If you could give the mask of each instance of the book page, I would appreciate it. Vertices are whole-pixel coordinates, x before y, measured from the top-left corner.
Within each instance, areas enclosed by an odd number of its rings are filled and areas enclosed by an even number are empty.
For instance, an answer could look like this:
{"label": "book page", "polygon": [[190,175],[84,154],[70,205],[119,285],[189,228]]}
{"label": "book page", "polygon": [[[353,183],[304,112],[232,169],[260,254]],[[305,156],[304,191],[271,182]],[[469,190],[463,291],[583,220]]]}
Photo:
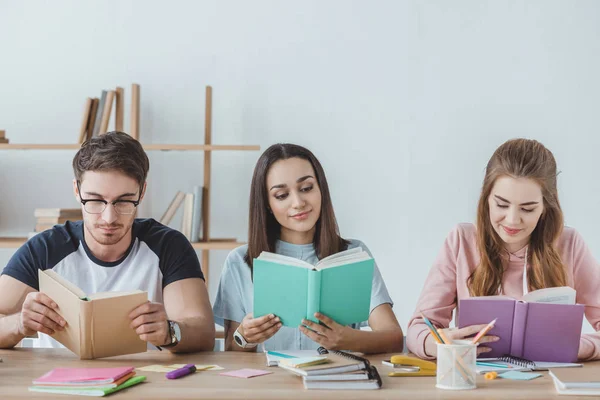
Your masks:
{"label": "book page", "polygon": [[576,291],[572,288],[564,286],[565,287],[559,287],[547,288],[533,291],[524,296],[521,301],[542,303],[561,304],[576,304]]}
{"label": "book page", "polygon": [[258,258],[258,259],[266,261],[274,262],[275,263],[293,266],[305,268],[313,270],[314,266],[302,260],[292,257],[282,255],[274,253],[262,251]]}
{"label": "book page", "polygon": [[368,253],[364,251],[359,252],[351,254],[340,257],[332,258],[325,262],[322,261],[318,262],[315,268],[318,270],[323,270],[329,268],[337,267],[354,263],[362,261],[371,259]]}
{"label": "book page", "polygon": [[116,297],[125,296],[138,293],[143,293],[143,291],[139,290],[133,290],[135,291],[121,292],[116,292],[118,291],[110,292],[99,292],[89,296],[88,297],[89,300],[96,300],[100,299]]}
{"label": "book page", "polygon": [[317,264],[318,265],[322,263],[326,263],[334,259],[342,257],[346,257],[346,256],[359,253],[363,251],[362,247],[358,247],[350,249],[337,253],[333,254],[320,260]]}

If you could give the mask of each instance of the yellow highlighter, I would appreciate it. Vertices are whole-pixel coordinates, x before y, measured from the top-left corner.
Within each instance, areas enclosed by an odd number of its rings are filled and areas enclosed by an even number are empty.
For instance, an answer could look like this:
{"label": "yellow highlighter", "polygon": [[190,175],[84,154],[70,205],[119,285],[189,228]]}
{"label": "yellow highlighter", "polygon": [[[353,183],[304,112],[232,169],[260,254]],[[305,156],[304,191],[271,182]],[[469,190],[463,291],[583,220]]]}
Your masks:
{"label": "yellow highlighter", "polygon": [[405,355],[396,355],[391,357],[390,362],[396,367],[416,367],[414,371],[400,371],[390,372],[387,376],[394,377],[426,376],[436,376],[436,370],[437,368],[436,363]]}

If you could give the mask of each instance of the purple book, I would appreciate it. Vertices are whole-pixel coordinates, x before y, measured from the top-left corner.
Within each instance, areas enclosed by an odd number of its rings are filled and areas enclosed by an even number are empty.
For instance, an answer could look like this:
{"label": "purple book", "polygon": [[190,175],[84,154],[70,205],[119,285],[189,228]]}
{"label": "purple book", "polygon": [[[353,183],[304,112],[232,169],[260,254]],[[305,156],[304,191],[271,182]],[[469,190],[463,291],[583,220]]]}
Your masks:
{"label": "purple book", "polygon": [[482,357],[498,357],[509,355],[533,361],[558,362],[573,362],[577,361],[585,306],[578,304],[571,305],[563,304],[537,303],[533,302],[529,303],[508,298],[479,298],[460,299],[458,314],[458,324],[460,328],[471,325],[486,324],[497,317],[495,327],[487,334],[498,336],[501,340],[491,343],[485,343],[485,347],[491,347],[491,352],[481,354]]}

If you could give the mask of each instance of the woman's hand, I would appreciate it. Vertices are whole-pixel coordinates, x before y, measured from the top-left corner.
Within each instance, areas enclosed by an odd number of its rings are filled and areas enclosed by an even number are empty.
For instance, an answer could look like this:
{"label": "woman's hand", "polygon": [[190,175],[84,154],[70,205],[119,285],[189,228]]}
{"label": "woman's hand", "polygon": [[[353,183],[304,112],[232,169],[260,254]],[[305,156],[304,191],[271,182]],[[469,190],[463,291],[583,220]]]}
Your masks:
{"label": "woman's hand", "polygon": [[[483,324],[481,325],[474,325],[458,329],[442,329],[443,332],[450,341],[462,340],[477,333],[488,325]],[[437,343],[432,334],[429,334],[425,341],[425,353],[430,356],[437,358]],[[495,342],[499,340],[499,336],[483,336],[477,343]],[[478,346],[477,351],[477,355],[491,351],[491,348],[484,346]]]}
{"label": "woman's hand", "polygon": [[279,318],[272,314],[267,315],[257,318],[253,318],[253,314],[251,313],[244,317],[238,329],[239,333],[245,338],[248,343],[261,343],[272,337],[280,329],[282,325]]}
{"label": "woman's hand", "polygon": [[302,332],[311,339],[319,344],[329,350],[334,350],[347,349],[347,343],[349,343],[349,336],[351,336],[353,329],[347,326],[341,325],[324,315],[319,313],[315,313],[314,316],[325,325],[323,325],[307,320],[303,320],[303,324],[299,327]]}

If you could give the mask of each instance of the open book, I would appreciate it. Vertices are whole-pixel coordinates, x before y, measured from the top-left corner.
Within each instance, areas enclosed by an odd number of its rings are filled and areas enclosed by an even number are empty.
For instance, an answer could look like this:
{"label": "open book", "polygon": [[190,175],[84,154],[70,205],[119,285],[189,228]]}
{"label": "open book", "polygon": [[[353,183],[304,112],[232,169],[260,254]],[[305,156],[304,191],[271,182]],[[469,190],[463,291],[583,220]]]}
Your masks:
{"label": "open book", "polygon": [[143,352],[147,351],[147,345],[130,326],[129,313],[139,306],[148,301],[147,292],[137,290],[130,292],[104,292],[87,296],[81,289],[51,270],[38,270],[40,292],[49,296],[59,307],[58,313],[68,322],[64,330],[55,332],[52,337],[83,359],[90,359]]}
{"label": "open book", "polygon": [[486,296],[459,300],[458,319],[458,326],[462,328],[469,325],[486,324],[497,317],[495,327],[487,334],[500,337],[498,342],[484,343],[493,350],[482,354],[483,357],[499,357],[507,355],[535,362],[541,361],[552,362],[571,363],[577,360],[584,312],[584,305],[575,304],[576,291],[569,287],[555,287],[530,292],[519,301],[506,296]]}
{"label": "open book", "polygon": [[344,325],[368,320],[374,267],[374,260],[361,248],[354,248],[330,256],[319,261],[315,266],[298,259],[268,252],[263,252],[253,261],[254,301],[254,318],[273,313],[280,318],[283,325],[297,328],[305,318],[318,323],[313,313],[319,312]]}

